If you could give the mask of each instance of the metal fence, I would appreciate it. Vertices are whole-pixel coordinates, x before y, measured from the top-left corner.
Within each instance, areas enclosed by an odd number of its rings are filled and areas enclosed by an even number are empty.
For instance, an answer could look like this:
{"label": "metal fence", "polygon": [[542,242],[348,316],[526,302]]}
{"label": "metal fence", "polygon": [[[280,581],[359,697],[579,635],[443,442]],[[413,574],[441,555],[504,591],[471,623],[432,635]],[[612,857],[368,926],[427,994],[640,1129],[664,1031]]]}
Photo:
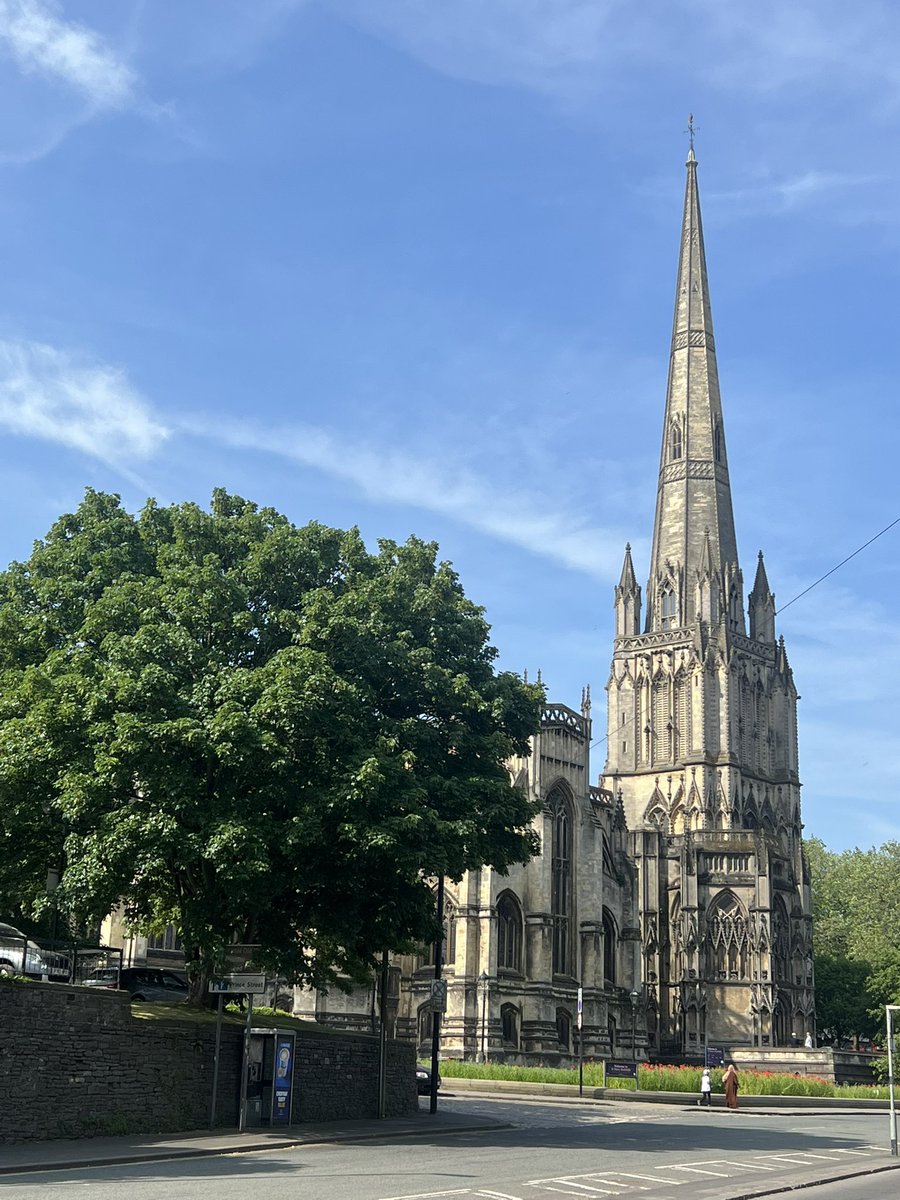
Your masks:
{"label": "metal fence", "polygon": [[81,983],[102,975],[108,984],[113,981],[118,987],[122,966],[122,950],[68,940],[46,939],[35,940],[10,927],[0,925],[0,974],[15,975],[52,982]]}

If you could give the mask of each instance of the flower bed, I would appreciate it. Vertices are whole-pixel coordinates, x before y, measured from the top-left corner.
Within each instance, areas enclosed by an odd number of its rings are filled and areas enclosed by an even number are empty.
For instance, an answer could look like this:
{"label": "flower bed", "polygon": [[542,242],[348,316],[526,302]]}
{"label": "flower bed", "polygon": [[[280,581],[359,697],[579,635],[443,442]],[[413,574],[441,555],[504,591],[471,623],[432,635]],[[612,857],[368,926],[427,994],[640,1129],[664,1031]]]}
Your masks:
{"label": "flower bed", "polygon": [[[883,1086],[837,1086],[819,1077],[741,1070],[740,1075],[740,1093],[747,1095],[773,1095],[883,1099],[888,1099],[888,1089]],[[558,1084],[578,1086],[578,1071],[574,1069],[511,1066],[493,1063],[477,1063],[443,1060],[439,1066],[443,1078],[464,1078]],[[638,1090],[680,1092],[699,1094],[701,1068],[694,1066],[674,1066],[638,1064]],[[589,1061],[584,1063],[584,1086],[591,1088],[603,1087],[602,1063]],[[711,1069],[711,1076],[714,1093],[722,1093],[722,1069]],[[634,1085],[630,1080],[613,1079],[606,1085],[611,1088],[620,1087],[632,1089]]]}

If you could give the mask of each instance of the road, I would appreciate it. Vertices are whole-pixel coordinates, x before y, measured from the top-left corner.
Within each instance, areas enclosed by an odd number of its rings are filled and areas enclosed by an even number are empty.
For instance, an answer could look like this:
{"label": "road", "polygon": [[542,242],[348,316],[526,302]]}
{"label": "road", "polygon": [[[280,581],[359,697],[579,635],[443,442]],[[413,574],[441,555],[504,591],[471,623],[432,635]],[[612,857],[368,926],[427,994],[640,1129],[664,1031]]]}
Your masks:
{"label": "road", "polygon": [[[70,1200],[77,1191],[97,1200],[157,1200],[161,1193],[176,1200],[247,1200],[264,1195],[267,1200],[522,1200],[557,1200],[559,1196],[640,1200],[719,1200],[852,1170],[867,1171],[889,1165],[886,1114],[729,1112],[722,1109],[607,1102],[589,1106],[442,1097],[441,1108],[494,1119],[502,1126],[439,1137],[428,1134],[427,1115],[423,1115],[422,1133],[393,1139],[336,1143],[211,1158],[45,1172],[0,1178],[0,1200]],[[802,1194],[810,1200],[879,1200],[900,1195],[900,1173],[890,1173],[841,1184],[836,1191],[814,1188]]]}

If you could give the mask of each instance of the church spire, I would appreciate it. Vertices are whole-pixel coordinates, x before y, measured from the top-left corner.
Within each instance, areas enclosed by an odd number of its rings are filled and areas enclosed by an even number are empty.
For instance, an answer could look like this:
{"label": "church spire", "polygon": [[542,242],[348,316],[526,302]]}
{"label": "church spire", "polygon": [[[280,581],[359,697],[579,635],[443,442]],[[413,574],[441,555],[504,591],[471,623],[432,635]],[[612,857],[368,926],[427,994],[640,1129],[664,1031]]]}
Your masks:
{"label": "church spire", "polygon": [[[647,630],[685,625],[694,619],[695,582],[700,574],[739,579],[739,571],[727,463],[697,178],[697,162],[692,144],[689,152],[668,381],[648,595]],[[732,619],[743,626],[743,610]]]}
{"label": "church spire", "polygon": [[750,637],[762,642],[775,643],[775,599],[768,582],[762,551],[759,551],[757,569],[753,588],[748,599]]}
{"label": "church spire", "polygon": [[624,562],[619,584],[615,590],[616,637],[636,636],[640,631],[641,589],[637,583],[632,561],[630,544],[626,544]]}

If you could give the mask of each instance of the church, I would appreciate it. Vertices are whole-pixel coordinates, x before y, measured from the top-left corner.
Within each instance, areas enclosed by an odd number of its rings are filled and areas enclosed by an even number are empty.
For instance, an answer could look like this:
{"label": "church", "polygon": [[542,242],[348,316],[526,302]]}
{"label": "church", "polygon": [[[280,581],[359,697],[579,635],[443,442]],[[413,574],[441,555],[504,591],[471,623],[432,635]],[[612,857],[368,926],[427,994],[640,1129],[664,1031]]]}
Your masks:
{"label": "church", "polygon": [[[644,599],[628,546],[615,596],[615,635],[607,687],[606,760],[598,786],[591,784],[590,746],[596,737],[587,688],[577,709],[548,703],[529,758],[509,764],[514,779],[540,806],[541,855],[503,876],[486,867],[445,888],[444,971],[449,993],[440,1031],[442,1056],[566,1065],[577,1051],[579,1009],[584,1057],[691,1059],[702,1055],[705,1046],[770,1048],[802,1041],[815,1027],[809,874],[802,851],[796,708],[798,698],[761,552],[747,601],[736,540],[694,151],[689,153],[648,584]],[[433,957],[398,957],[392,968],[392,1022],[397,1036],[414,1039],[423,1055],[431,1049]],[[296,992],[295,1014],[364,1029],[375,1015],[374,988],[369,996]]]}

